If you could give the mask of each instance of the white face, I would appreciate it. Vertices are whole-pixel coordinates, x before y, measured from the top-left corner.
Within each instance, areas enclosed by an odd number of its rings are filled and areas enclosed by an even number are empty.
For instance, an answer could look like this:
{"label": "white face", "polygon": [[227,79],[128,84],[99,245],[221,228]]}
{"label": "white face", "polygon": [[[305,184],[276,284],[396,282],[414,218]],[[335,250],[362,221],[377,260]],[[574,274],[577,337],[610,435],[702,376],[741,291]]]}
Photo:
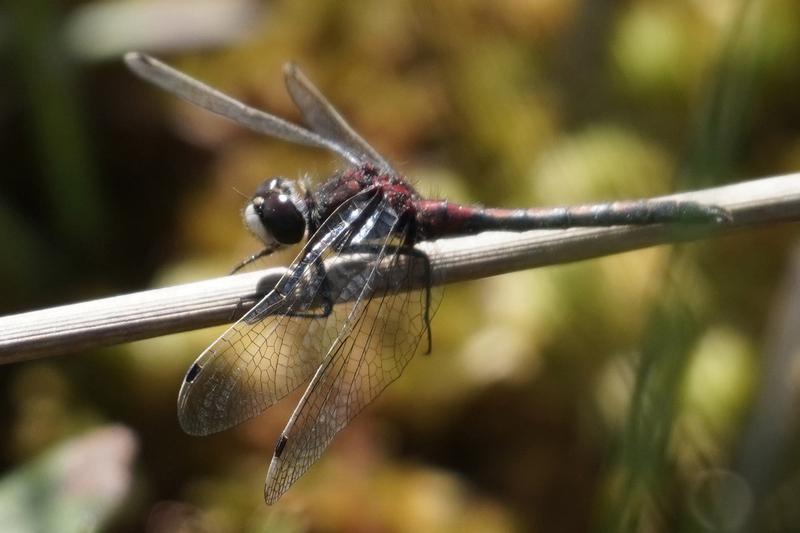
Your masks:
{"label": "white face", "polygon": [[275,178],[264,182],[260,185],[251,201],[245,208],[243,214],[246,227],[260,240],[268,247],[293,244],[300,242],[304,238],[308,222],[308,206],[299,191],[299,187],[293,182],[282,178]]}
{"label": "white face", "polygon": [[245,208],[243,215],[245,224],[248,230],[267,246],[273,245],[278,242],[262,222],[257,212],[256,206],[262,206],[264,202],[264,198],[259,196],[254,198]]}

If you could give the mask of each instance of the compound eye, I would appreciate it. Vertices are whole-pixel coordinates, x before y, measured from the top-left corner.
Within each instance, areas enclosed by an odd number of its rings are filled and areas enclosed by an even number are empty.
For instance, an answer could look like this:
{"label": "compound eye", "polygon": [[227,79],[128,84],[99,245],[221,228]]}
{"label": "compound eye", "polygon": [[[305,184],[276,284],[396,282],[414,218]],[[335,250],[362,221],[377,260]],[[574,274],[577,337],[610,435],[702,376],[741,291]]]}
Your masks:
{"label": "compound eye", "polygon": [[288,195],[274,191],[262,197],[263,201],[258,203],[259,215],[263,225],[280,244],[292,244],[300,242],[305,234],[306,222],[302,214],[297,208]]}

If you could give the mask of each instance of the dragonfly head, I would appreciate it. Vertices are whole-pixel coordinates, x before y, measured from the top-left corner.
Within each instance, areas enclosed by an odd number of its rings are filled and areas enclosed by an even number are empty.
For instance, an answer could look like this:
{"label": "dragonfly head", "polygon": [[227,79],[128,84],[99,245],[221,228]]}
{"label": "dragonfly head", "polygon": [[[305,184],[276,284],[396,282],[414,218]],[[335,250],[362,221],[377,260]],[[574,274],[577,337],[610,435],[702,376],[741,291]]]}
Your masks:
{"label": "dragonfly head", "polygon": [[288,245],[300,242],[304,237],[308,223],[308,209],[300,186],[294,181],[279,177],[266,180],[258,188],[253,197],[244,210],[244,220],[248,229],[266,245]]}

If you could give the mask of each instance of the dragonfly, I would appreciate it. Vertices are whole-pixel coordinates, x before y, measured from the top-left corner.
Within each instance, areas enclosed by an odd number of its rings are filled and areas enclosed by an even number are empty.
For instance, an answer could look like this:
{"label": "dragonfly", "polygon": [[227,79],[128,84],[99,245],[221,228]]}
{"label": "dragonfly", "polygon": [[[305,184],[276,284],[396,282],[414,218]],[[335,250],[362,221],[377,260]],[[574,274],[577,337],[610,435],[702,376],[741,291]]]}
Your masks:
{"label": "dragonfly", "polygon": [[[674,223],[725,223],[731,219],[729,212],[719,206],[688,201],[643,199],[562,207],[506,209],[464,205],[422,197],[392,165],[357,133],[295,64],[284,65],[285,86],[308,128],[251,107],[143,53],[131,52],[124,59],[134,73],[180,98],[255,131],[285,141],[328,150],[343,160],[346,167],[315,188],[305,182],[276,177],[263,181],[242,212],[245,225],[263,244],[263,250],[242,262],[241,267],[285,247],[304,242],[304,246],[275,287],[199,355],[184,377],[178,399],[178,418],[183,430],[192,435],[206,435],[225,430],[257,415],[306,383],[305,389],[278,440],[267,471],[263,495],[268,505],[276,502],[319,458],[338,432],[399,377],[425,338],[431,352],[431,318],[440,297],[432,285],[431,264],[427,254],[414,247],[417,243],[447,237],[475,235],[487,231],[523,231],[535,229]],[[330,268],[337,260],[344,268]]]}

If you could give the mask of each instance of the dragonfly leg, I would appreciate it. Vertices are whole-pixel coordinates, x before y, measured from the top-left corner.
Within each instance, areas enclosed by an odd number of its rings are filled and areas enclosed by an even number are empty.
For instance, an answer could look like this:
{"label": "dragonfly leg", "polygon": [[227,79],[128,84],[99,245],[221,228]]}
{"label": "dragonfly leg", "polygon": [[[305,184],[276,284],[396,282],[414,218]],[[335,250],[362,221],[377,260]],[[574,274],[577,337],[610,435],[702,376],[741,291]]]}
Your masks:
{"label": "dragonfly leg", "polygon": [[228,319],[228,322],[234,322],[239,315],[243,314],[245,298],[239,298],[236,305],[232,311]]}
{"label": "dragonfly leg", "polygon": [[[288,287],[278,291],[274,298],[261,301],[244,316],[243,320],[249,324],[257,323],[269,314],[280,314],[286,316],[309,318],[325,318],[331,314],[333,307],[333,300],[331,295],[330,284],[321,261],[317,261],[311,266],[316,270],[320,280],[314,301],[320,301],[321,311],[304,311],[291,309],[291,302],[295,302],[296,298],[290,296],[297,285],[299,280],[295,278],[288,281]],[[233,313],[232,318],[240,311],[245,300],[241,298]],[[289,308],[285,310],[276,309],[276,305],[283,300],[283,306]]]}
{"label": "dragonfly leg", "polygon": [[[276,243],[266,247],[257,253],[244,260],[231,270],[228,275],[233,275],[246,266],[254,262],[263,257],[265,257],[271,254],[275,251],[280,248],[280,244]],[[244,298],[240,298],[232,312],[229,318],[229,322],[233,322],[242,312],[245,300]]]}
{"label": "dragonfly leg", "polygon": [[257,253],[244,260],[231,270],[229,275],[233,275],[246,266],[266,256],[270,255],[281,247],[280,243],[275,243],[267,246],[263,249]]}
{"label": "dragonfly leg", "polygon": [[425,271],[424,273],[425,297],[424,320],[426,328],[428,345],[425,355],[429,355],[432,350],[432,336],[430,310],[431,304],[432,276],[432,271],[430,261],[428,255],[412,246],[404,245],[398,248],[398,253],[421,259],[423,263]]}
{"label": "dragonfly leg", "polygon": [[287,316],[306,318],[324,318],[330,315],[333,309],[333,301],[331,293],[331,287],[323,261],[318,258],[313,265],[320,279],[319,293],[318,298],[321,302],[321,311],[317,312],[311,311],[291,311],[284,313]]}

